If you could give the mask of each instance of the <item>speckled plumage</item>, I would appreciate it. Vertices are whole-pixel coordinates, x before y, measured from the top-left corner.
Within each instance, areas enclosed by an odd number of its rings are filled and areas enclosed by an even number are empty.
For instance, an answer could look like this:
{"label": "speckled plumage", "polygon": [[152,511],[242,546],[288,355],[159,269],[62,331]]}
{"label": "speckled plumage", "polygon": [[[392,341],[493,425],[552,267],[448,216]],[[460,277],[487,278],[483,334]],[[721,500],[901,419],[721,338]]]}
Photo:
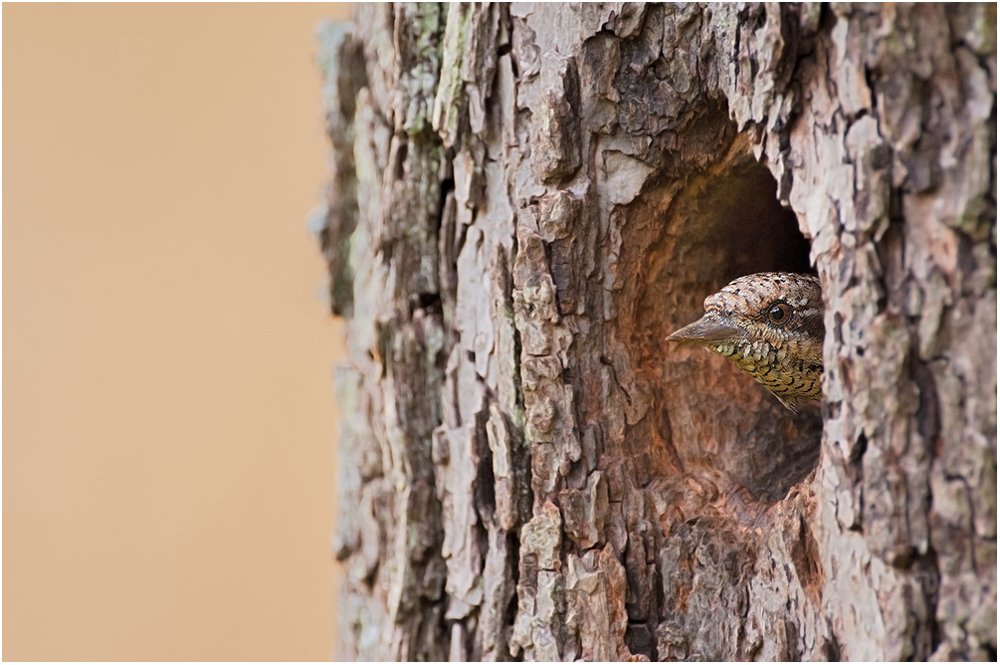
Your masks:
{"label": "speckled plumage", "polygon": [[794,412],[805,402],[821,397],[822,351],[824,333],[822,292],[817,276],[789,273],[758,273],[738,278],[704,301],[705,314],[702,318],[670,335],[667,340],[692,341],[726,357],[765,386],[788,408]]}

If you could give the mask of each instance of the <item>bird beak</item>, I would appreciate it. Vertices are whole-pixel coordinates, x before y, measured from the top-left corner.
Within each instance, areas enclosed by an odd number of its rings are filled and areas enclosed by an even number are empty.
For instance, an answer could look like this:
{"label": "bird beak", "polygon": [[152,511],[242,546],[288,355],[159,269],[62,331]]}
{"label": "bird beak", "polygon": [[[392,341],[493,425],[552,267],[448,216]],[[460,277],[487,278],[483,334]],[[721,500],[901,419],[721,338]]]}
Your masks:
{"label": "bird beak", "polygon": [[706,313],[701,319],[684,327],[670,335],[665,339],[676,341],[692,341],[702,343],[745,338],[747,332],[713,313]]}

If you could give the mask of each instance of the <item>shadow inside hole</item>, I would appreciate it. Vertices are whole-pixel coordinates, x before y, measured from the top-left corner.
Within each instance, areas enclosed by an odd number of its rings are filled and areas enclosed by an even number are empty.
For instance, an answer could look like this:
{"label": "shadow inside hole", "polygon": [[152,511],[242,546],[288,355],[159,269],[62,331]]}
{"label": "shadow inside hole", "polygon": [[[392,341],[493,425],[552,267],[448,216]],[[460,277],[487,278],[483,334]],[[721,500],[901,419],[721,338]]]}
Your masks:
{"label": "shadow inside hole", "polygon": [[776,271],[800,273],[813,273],[809,260],[810,244],[800,231],[795,213],[781,206],[776,197],[777,185],[767,168],[760,164],[753,162],[734,169],[731,173],[708,187],[698,204],[709,223],[706,227],[705,243],[692,246],[691,252],[719,251],[723,254],[718,259],[720,287],[738,277],[758,272]]}

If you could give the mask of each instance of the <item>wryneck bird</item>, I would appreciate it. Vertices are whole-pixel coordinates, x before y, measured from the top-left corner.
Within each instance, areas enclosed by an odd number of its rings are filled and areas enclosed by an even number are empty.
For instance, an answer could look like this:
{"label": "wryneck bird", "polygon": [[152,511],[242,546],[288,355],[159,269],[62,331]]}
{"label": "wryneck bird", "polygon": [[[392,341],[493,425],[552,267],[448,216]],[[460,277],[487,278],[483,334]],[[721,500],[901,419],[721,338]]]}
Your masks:
{"label": "wryneck bird", "polygon": [[822,352],[824,333],[822,294],[818,278],[810,275],[772,272],[753,274],[738,278],[704,301],[705,314],[701,319],[671,334],[666,340],[694,342],[724,356],[765,386],[791,411],[797,412],[804,403],[821,398]]}

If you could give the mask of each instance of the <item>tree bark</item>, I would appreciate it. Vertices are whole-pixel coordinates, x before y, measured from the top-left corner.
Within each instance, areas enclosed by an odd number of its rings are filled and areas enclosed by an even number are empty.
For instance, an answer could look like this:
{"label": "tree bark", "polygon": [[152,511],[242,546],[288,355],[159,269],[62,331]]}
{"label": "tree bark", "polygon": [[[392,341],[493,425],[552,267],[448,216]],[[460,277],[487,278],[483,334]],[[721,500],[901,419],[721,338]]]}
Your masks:
{"label": "tree bark", "polygon": [[[340,514],[333,545],[347,572],[340,608],[344,659],[811,660],[996,659],[996,5],[609,5],[358,5],[353,26],[327,26],[319,32],[333,175],[320,236],[330,268],[332,309],[348,320],[349,361],[336,371],[343,418],[339,448]],[[666,335],[701,315],[703,299],[739,275],[768,270],[816,271],[825,292],[823,408],[795,415],[721,357],[664,343]]]}

